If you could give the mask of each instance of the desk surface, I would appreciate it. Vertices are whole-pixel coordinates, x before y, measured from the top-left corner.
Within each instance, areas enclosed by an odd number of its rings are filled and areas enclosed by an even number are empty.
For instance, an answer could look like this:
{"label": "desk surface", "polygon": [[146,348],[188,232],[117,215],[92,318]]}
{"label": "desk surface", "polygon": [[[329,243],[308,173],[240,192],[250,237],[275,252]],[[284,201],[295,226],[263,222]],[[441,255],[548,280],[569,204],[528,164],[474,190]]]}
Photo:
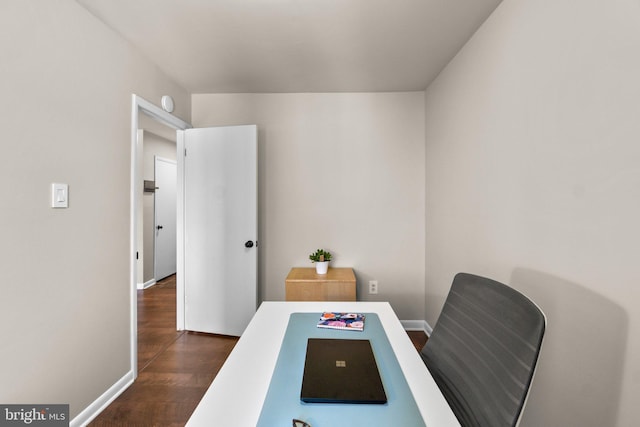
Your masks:
{"label": "desk surface", "polygon": [[353,312],[370,312],[378,314],[386,334],[417,404],[426,425],[440,427],[459,426],[458,422],[428,371],[389,304],[381,302],[263,302],[245,331],[194,412],[187,425],[191,427],[218,425],[255,426],[259,418],[291,313],[300,312],[344,311]]}

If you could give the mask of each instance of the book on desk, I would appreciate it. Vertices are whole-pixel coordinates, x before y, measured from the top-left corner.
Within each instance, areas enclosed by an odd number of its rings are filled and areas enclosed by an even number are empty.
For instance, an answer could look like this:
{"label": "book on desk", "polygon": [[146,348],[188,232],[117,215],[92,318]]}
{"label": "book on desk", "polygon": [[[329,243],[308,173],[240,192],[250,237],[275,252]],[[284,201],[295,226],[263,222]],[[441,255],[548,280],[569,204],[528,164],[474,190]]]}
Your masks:
{"label": "book on desk", "polygon": [[328,311],[322,313],[321,317],[317,325],[318,328],[335,329],[341,330],[360,331],[364,331],[365,315],[358,313],[351,313],[329,312]]}

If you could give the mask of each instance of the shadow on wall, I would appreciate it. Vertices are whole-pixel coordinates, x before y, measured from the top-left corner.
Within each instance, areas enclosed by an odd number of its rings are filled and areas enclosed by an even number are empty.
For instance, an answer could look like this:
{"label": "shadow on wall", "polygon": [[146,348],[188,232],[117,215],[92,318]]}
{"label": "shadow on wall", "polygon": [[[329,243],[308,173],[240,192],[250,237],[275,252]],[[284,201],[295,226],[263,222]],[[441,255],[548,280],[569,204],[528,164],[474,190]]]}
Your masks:
{"label": "shadow on wall", "polygon": [[522,427],[547,426],[569,426],[596,427],[616,425],[621,390],[628,329],[628,316],[620,306],[584,287],[544,273],[525,269],[515,269],[511,278],[510,285],[528,296],[538,304],[547,316],[547,328],[538,367],[529,398],[521,423]]}

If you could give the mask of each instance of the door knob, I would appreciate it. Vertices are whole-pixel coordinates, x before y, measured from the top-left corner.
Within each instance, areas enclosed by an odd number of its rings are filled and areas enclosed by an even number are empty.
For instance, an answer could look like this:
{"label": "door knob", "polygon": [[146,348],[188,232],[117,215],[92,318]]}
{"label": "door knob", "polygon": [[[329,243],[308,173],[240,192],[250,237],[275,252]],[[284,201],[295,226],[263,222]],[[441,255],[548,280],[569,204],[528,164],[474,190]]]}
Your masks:
{"label": "door knob", "polygon": [[162,225],[158,225],[156,228],[158,229],[156,230],[160,230],[164,228],[163,227]]}
{"label": "door knob", "polygon": [[250,240],[246,242],[245,243],[245,247],[248,248],[252,248],[254,245],[254,243]]}

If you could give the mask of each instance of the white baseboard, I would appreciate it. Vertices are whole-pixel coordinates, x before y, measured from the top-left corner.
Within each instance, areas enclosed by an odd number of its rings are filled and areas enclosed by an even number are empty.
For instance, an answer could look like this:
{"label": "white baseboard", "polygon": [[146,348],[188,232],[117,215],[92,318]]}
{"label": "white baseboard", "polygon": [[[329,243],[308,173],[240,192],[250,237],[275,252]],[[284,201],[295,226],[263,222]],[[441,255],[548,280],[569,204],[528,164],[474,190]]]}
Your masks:
{"label": "white baseboard", "polygon": [[432,331],[432,327],[424,320],[400,320],[401,323],[404,329],[408,331],[422,331],[429,337]]}
{"label": "white baseboard", "polygon": [[154,279],[150,279],[150,280],[144,283],[137,283],[137,289],[141,290],[146,289],[156,284],[156,280]]}
{"label": "white baseboard", "polygon": [[123,392],[134,382],[134,373],[130,371],[126,374],[97,399],[70,421],[69,427],[84,427],[97,416]]}
{"label": "white baseboard", "polygon": [[143,284],[143,289],[146,289],[156,284],[157,283],[155,279],[151,279]]}

